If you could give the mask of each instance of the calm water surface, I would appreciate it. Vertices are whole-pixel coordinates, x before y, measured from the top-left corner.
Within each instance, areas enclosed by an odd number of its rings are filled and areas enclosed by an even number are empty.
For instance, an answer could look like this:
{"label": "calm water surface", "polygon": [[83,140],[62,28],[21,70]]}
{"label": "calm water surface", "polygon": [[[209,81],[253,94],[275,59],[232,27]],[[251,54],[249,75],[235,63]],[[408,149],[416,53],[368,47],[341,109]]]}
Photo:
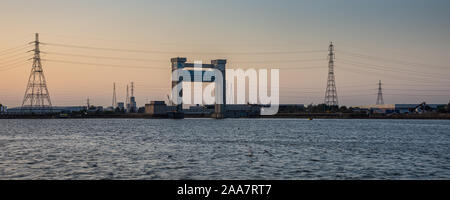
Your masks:
{"label": "calm water surface", "polygon": [[227,119],[223,120],[199,119],[170,120],[166,119],[76,119],[8,120],[1,119],[0,124],[0,179],[450,179],[450,120],[345,120],[263,119]]}

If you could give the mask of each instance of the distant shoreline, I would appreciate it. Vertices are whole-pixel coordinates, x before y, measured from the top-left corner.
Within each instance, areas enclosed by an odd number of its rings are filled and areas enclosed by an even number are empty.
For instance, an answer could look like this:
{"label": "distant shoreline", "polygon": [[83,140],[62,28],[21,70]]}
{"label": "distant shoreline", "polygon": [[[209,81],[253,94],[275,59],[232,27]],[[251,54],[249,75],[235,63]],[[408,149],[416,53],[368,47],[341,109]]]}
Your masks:
{"label": "distant shoreline", "polygon": [[[373,114],[366,114],[344,113],[282,113],[282,114],[263,116],[241,117],[240,118],[264,119],[271,118],[284,119],[282,118],[290,119],[294,118],[303,119],[433,119],[450,120],[450,113],[436,113],[414,114],[397,114],[393,115]],[[0,115],[0,119],[93,119],[98,118],[109,119],[107,118],[116,119],[171,119],[167,116],[154,116],[146,114],[138,113],[134,113],[130,114],[94,114],[79,116],[81,115],[70,116],[48,115]],[[185,114],[185,118],[211,118],[211,116],[205,115],[193,115]]]}

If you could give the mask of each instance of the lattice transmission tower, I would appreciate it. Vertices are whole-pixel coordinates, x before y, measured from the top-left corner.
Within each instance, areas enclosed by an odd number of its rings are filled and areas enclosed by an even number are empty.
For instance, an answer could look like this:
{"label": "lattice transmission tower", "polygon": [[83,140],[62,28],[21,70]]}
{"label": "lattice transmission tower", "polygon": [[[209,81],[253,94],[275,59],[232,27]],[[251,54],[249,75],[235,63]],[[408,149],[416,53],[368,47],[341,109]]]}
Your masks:
{"label": "lattice transmission tower", "polygon": [[112,106],[113,108],[117,107],[117,103],[116,90],[116,86],[114,81],[113,86],[113,93],[112,102]]}
{"label": "lattice transmission tower", "polygon": [[34,53],[32,68],[28,81],[27,87],[25,93],[22,104],[22,108],[51,108],[52,104],[50,98],[41,62],[39,45],[40,45],[39,39],[39,35],[37,32],[35,35],[35,41],[30,43],[36,45],[33,51]]}
{"label": "lattice transmission tower", "polygon": [[379,84],[378,90],[378,94],[377,98],[376,105],[384,105],[384,102],[382,92],[382,86],[381,86],[382,84],[380,79],[378,86]]}
{"label": "lattice transmission tower", "polygon": [[329,48],[329,52],[328,56],[329,60],[329,70],[328,75],[327,86],[325,95],[325,99],[324,103],[329,106],[338,106],[338,99],[335,81],[334,68],[334,60],[335,56],[334,51],[334,45],[331,43],[330,42]]}
{"label": "lattice transmission tower", "polygon": [[134,97],[134,82],[131,82],[131,97]]}
{"label": "lattice transmission tower", "polygon": [[125,108],[128,112],[130,103],[129,99],[130,101],[129,94],[129,86],[127,83],[126,92],[125,107]]}

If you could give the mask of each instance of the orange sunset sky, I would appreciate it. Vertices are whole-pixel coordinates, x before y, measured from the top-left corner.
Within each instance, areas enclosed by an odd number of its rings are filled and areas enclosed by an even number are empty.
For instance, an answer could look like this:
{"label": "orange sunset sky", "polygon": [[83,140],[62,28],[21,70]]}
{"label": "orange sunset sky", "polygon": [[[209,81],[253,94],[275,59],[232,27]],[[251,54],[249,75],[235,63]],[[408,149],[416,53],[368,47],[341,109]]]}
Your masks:
{"label": "orange sunset sky", "polygon": [[[125,87],[129,82],[134,81],[136,98],[140,107],[149,100],[165,100],[170,88],[170,58],[179,56],[188,58],[190,62],[201,60],[208,63],[213,59],[228,59],[227,68],[280,68],[280,103],[323,103],[327,76],[327,49],[331,40],[336,46],[336,81],[340,105],[350,105],[375,104],[378,80],[383,82],[385,103],[448,103],[450,98],[450,22],[450,1],[349,1],[204,1],[200,0],[186,1],[39,1],[5,0],[0,5],[0,103],[13,107],[21,105],[31,65],[32,52],[26,52],[34,48],[28,43],[34,40],[34,32],[40,33],[41,46],[44,70],[53,105],[85,105],[86,97],[90,98],[91,104],[111,106],[112,84],[116,82],[118,101],[125,101]],[[146,52],[114,51],[63,46],[58,44],[83,46],[110,49],[141,50]]]}

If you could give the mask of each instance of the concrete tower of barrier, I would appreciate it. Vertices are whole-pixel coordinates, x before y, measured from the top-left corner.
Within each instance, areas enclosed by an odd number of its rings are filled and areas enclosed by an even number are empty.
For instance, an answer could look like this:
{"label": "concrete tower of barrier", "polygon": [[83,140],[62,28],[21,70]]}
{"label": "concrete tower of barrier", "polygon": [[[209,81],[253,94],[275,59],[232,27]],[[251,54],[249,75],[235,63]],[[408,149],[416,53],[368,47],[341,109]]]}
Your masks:
{"label": "concrete tower of barrier", "polygon": [[[194,68],[195,64],[193,63],[186,63],[187,59],[182,57],[171,58],[172,68],[172,101],[176,106],[176,113],[183,113],[182,104],[183,93],[182,82],[192,82],[196,81],[205,82],[215,82],[215,111],[212,117],[220,119],[225,117],[226,107],[226,60],[224,59],[211,60],[211,64],[202,64],[201,69],[202,78],[198,79],[199,80],[193,78],[194,74],[199,72],[195,72]],[[203,74],[208,71],[202,71],[205,69],[214,69],[214,73],[221,73],[221,80],[217,74],[215,74],[211,78],[207,80],[203,79]],[[183,78],[187,73],[191,76],[190,80],[184,80]]]}

